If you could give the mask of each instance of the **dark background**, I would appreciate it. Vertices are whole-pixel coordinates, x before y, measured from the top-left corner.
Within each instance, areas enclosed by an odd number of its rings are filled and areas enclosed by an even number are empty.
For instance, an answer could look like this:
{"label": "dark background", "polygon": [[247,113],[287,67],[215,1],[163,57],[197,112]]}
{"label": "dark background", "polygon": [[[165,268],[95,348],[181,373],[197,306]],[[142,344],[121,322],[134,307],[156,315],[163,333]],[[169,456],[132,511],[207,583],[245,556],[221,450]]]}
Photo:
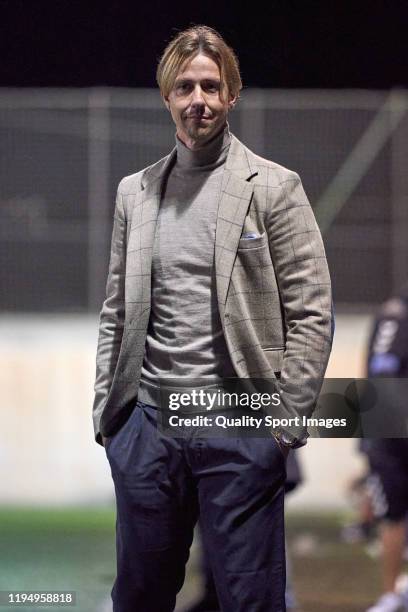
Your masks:
{"label": "dark background", "polygon": [[407,39],[408,1],[369,2],[283,1],[233,3],[229,2],[170,2],[117,0],[109,2],[54,0],[0,0],[0,86],[154,86],[154,66],[166,43],[176,31],[194,23],[204,23],[218,29],[238,52],[245,86],[290,88],[294,87],[321,88],[386,88],[408,85]]}

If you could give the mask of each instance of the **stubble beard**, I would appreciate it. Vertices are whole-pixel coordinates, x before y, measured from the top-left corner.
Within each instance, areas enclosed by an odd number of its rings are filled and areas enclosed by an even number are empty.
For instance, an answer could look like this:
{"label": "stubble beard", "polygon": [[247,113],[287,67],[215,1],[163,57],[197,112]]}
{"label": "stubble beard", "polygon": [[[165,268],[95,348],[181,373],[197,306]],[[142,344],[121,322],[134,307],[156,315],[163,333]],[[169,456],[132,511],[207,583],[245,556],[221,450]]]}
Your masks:
{"label": "stubble beard", "polygon": [[221,122],[216,122],[208,126],[196,126],[193,124],[187,124],[185,127],[188,137],[198,145],[204,146],[210,140],[220,131],[221,127]]}
{"label": "stubble beard", "polygon": [[187,133],[190,139],[197,143],[203,143],[208,139],[211,132],[208,128],[203,128],[198,126],[196,127],[192,126],[188,126],[187,129]]}

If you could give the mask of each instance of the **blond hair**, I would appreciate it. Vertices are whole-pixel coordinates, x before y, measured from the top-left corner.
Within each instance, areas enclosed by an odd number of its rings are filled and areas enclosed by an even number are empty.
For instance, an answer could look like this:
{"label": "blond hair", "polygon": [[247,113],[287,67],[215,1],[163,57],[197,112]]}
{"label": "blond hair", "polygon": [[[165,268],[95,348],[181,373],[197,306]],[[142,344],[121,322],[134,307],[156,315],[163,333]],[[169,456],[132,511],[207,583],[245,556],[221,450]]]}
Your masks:
{"label": "blond hair", "polygon": [[221,89],[221,97],[226,90],[229,96],[238,98],[242,85],[238,60],[232,48],[228,46],[219,33],[210,27],[202,25],[197,25],[180,32],[171,41],[165,49],[158,65],[156,77],[162,96],[167,98],[171,91],[178,73],[185,62],[192,59],[200,53],[210,57],[217,65],[220,71]]}

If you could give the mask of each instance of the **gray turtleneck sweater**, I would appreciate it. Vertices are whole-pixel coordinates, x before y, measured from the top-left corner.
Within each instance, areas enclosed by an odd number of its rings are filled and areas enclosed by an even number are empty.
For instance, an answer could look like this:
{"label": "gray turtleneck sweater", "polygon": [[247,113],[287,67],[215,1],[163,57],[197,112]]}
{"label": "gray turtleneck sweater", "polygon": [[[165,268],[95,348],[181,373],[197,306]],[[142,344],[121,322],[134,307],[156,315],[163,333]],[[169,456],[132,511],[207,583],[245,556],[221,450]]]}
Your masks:
{"label": "gray turtleneck sweater", "polygon": [[189,149],[176,137],[177,157],[165,183],[156,228],[152,266],[152,305],[138,399],[153,406],[160,406],[160,385],[171,386],[177,384],[197,386],[197,379],[211,383],[219,381],[222,377],[235,376],[225,342],[218,310],[215,279],[214,254],[216,219],[223,171],[230,143],[228,124],[225,129],[204,147],[195,151]]}

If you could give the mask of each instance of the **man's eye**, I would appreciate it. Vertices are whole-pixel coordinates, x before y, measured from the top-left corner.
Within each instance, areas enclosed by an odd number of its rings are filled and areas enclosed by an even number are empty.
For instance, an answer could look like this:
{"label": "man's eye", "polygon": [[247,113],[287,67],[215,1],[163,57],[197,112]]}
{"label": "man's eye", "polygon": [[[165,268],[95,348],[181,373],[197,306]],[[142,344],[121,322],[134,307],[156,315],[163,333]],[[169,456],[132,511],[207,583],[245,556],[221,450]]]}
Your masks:
{"label": "man's eye", "polygon": [[186,83],[181,83],[183,84],[179,84],[176,89],[178,92],[183,93],[187,92],[189,89],[189,85]]}
{"label": "man's eye", "polygon": [[205,90],[206,90],[210,92],[217,92],[219,89],[218,85],[214,83],[210,83],[205,86]]}

